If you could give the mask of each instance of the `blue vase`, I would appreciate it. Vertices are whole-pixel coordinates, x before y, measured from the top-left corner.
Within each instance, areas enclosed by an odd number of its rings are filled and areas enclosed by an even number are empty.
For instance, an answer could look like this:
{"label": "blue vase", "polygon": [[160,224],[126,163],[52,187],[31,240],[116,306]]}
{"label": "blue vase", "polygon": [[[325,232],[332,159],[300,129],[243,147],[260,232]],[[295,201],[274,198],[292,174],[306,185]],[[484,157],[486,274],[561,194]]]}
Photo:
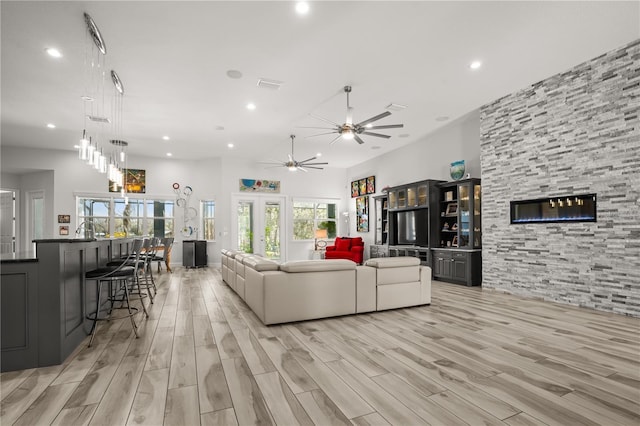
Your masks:
{"label": "blue vase", "polygon": [[451,163],[450,169],[450,173],[451,177],[453,180],[457,180],[461,179],[464,175],[465,171],[465,167],[464,160],[461,160]]}

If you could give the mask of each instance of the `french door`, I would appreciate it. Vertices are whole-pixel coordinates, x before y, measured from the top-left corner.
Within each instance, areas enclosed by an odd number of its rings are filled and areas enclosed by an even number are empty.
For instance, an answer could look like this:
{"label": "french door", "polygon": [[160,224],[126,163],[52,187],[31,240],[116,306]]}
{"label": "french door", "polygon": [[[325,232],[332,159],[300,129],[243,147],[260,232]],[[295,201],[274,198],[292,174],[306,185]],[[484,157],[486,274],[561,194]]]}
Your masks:
{"label": "french door", "polygon": [[285,251],[285,197],[281,196],[249,194],[240,194],[232,196],[232,241],[235,249],[242,252],[259,254],[271,259],[283,259]]}

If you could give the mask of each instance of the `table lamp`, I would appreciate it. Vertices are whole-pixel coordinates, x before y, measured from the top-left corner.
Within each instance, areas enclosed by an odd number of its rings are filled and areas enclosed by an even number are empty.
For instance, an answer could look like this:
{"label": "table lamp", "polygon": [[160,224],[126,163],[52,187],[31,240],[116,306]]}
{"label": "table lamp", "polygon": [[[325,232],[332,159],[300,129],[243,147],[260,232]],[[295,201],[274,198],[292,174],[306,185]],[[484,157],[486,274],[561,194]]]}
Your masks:
{"label": "table lamp", "polygon": [[323,249],[327,246],[327,242],[323,240],[328,237],[328,233],[326,229],[319,229],[315,230],[315,250]]}

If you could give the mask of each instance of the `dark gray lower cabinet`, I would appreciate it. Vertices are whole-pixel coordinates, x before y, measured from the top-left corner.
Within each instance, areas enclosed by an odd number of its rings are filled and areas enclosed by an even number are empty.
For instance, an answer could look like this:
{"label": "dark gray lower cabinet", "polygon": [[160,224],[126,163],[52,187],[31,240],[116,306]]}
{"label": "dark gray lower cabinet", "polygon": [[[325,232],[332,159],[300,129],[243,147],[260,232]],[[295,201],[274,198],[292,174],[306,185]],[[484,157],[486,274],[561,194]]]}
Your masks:
{"label": "dark gray lower cabinet", "polygon": [[207,244],[205,240],[183,240],[183,266],[188,268],[191,267],[201,267],[207,266]]}
{"label": "dark gray lower cabinet", "polygon": [[464,284],[468,286],[481,285],[482,280],[481,261],[481,250],[468,251],[452,250],[433,250],[433,259],[432,261],[434,278],[444,281]]}

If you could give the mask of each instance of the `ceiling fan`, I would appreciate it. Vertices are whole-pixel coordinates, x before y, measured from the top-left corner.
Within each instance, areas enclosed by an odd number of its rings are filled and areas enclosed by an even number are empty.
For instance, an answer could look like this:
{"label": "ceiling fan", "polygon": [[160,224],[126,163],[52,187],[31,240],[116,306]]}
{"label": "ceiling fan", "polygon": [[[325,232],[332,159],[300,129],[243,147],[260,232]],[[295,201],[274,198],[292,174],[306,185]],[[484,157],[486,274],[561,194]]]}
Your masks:
{"label": "ceiling fan", "polygon": [[288,154],[288,161],[281,162],[277,161],[269,162],[264,162],[261,164],[273,164],[273,167],[287,167],[291,171],[300,170],[304,172],[309,171],[305,169],[318,169],[322,170],[324,167],[316,167],[322,165],[328,165],[328,162],[311,162],[317,158],[315,156],[302,161],[296,161],[294,157],[294,143],[295,135],[290,135],[291,141],[291,154]]}
{"label": "ceiling fan", "polygon": [[341,137],[345,139],[355,139],[359,144],[363,144],[364,140],[358,135],[367,135],[389,139],[391,136],[373,132],[369,130],[375,130],[397,128],[402,128],[404,124],[399,124],[371,126],[371,123],[391,115],[391,112],[387,111],[365,120],[358,123],[353,124],[353,109],[350,105],[349,100],[349,95],[351,91],[351,86],[344,86],[344,91],[347,97],[347,114],[345,124],[339,124],[330,120],[311,114],[310,115],[315,118],[324,121],[333,125],[333,127],[309,127],[307,128],[326,129],[332,131],[309,136],[310,137],[328,134],[332,134],[336,133],[339,135],[329,143],[333,144]]}

